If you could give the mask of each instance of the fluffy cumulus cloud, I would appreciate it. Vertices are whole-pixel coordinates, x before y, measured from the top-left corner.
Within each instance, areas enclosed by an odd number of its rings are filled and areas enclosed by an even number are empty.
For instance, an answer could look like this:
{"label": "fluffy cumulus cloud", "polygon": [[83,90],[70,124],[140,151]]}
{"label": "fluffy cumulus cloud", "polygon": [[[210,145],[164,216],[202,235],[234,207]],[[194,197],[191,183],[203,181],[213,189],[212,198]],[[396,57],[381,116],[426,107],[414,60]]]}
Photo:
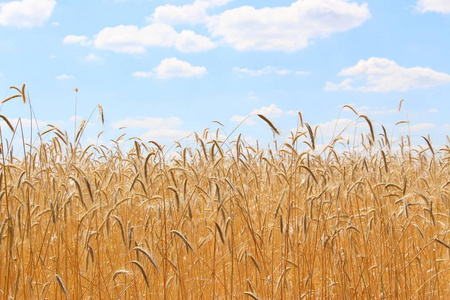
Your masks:
{"label": "fluffy cumulus cloud", "polygon": [[448,0],[419,0],[416,7],[419,11],[423,13],[428,12],[434,12],[446,14],[450,13],[450,1]]}
{"label": "fluffy cumulus cloud", "polygon": [[[407,68],[400,66],[394,61],[384,58],[373,57],[366,60],[360,60],[355,66],[344,69],[340,71],[339,76],[345,76],[350,77],[337,84],[329,82],[326,83],[325,89],[329,91],[346,90],[354,90],[366,92],[380,92],[403,91],[419,88],[427,88],[450,83],[450,75],[445,73],[435,71],[429,68],[417,67]],[[359,85],[355,87],[355,82],[357,85],[359,81]]]}
{"label": "fluffy cumulus cloud", "polygon": [[174,47],[178,50],[185,53],[206,51],[215,47],[214,43],[206,37],[197,34],[189,30],[184,30],[180,33],[176,32],[174,28],[165,24],[151,24],[141,28],[131,25],[121,25],[114,27],[108,27],[101,30],[96,36],[93,42],[96,48],[133,54],[138,53],[144,53],[148,47],[156,46],[161,47]]}
{"label": "fluffy cumulus cloud", "polygon": [[231,117],[230,121],[232,122],[239,123],[243,122],[248,125],[255,125],[255,123],[252,119],[247,116],[248,117],[243,116],[235,115]]}
{"label": "fluffy cumulus cloud", "polygon": [[309,74],[309,72],[301,71],[295,71],[284,69],[278,69],[274,67],[270,66],[268,66],[261,69],[253,70],[253,69],[234,67],[233,70],[239,74],[244,75],[254,76],[258,76],[270,74],[285,75],[295,73],[293,74],[297,74],[304,75]]}
{"label": "fluffy cumulus cloud", "polygon": [[156,8],[153,15],[148,19],[156,23],[171,24],[171,25],[182,24],[199,24],[208,22],[209,17],[207,13],[207,9],[217,6],[222,6],[233,0],[196,0],[191,4],[180,6],[170,5],[166,5],[160,6]]}
{"label": "fluffy cumulus cloud", "polygon": [[64,74],[61,75],[55,77],[57,78],[55,79],[60,80],[64,80],[73,79],[74,77],[70,75]]}
{"label": "fluffy cumulus cloud", "polygon": [[142,140],[167,139],[167,140],[174,139],[180,139],[188,136],[191,132],[180,129],[178,128],[183,124],[182,120],[176,117],[162,118],[140,117],[129,118],[131,117],[111,123],[114,128],[120,128],[124,127],[132,129],[143,129],[147,131],[139,136]]}
{"label": "fluffy cumulus cloud", "polygon": [[350,109],[348,108],[349,106],[353,108],[359,115],[365,115],[369,117],[375,116],[392,114],[399,113],[399,109],[388,108],[384,106],[358,106],[355,104],[347,104],[345,108],[344,113],[346,113],[354,116],[354,112]]}
{"label": "fluffy cumulus cloud", "polygon": [[283,111],[274,104],[271,104],[270,106],[259,108],[261,109],[255,109],[250,113],[253,114],[261,114],[269,118],[277,118],[281,116],[283,112]]}
{"label": "fluffy cumulus cloud", "polygon": [[56,4],[56,0],[23,0],[21,1],[12,1],[0,3],[0,25],[9,26],[13,26],[23,28],[27,28],[43,26],[44,24],[50,17]]}
{"label": "fluffy cumulus cloud", "polygon": [[436,126],[434,123],[417,123],[419,124],[408,125],[404,125],[399,128],[399,130],[400,134],[404,135],[415,134],[415,135],[420,134],[428,134],[430,130]]}
{"label": "fluffy cumulus cloud", "polygon": [[184,61],[179,60],[176,58],[168,58],[163,60],[162,60],[160,64],[154,69],[157,78],[164,79],[175,77],[181,77],[185,78],[192,77],[200,77],[208,73],[207,72],[206,68],[202,66],[193,66],[189,63]]}
{"label": "fluffy cumulus cloud", "polygon": [[168,128],[165,129],[151,130],[150,130],[141,135],[140,138],[143,140],[160,140],[158,139],[167,140],[179,140],[188,137],[192,132],[180,129]]}
{"label": "fluffy cumulus cloud", "polygon": [[[333,138],[339,136],[346,138],[350,135],[354,135],[354,131],[349,131],[349,128],[352,128],[353,126],[357,126],[358,123],[351,119],[345,118],[340,119],[335,119],[329,122],[325,122],[323,123],[317,124],[318,128],[318,132],[323,136],[328,138],[332,137]],[[363,122],[362,126],[366,125]]]}
{"label": "fluffy cumulus cloud", "polygon": [[200,35],[190,30],[177,31],[170,25],[185,24],[204,24],[213,38],[217,38],[220,43],[230,45],[238,50],[268,50],[295,51],[307,47],[314,39],[326,37],[335,32],[345,31],[361,25],[371,16],[366,3],[359,4],[350,0],[297,0],[289,6],[281,7],[266,7],[259,9],[252,6],[242,6],[237,8],[226,10],[218,15],[208,15],[208,9],[225,5],[234,0],[196,0],[189,4],[181,6],[169,4],[156,7],[153,14],[147,19],[153,23],[143,27],[131,25],[120,25],[103,29],[90,40],[83,36],[67,36],[64,43],[79,43],[83,45],[93,44],[96,48],[133,54],[145,52],[148,47],[172,47],[184,53],[206,51],[215,47],[216,43],[206,36]]}
{"label": "fluffy cumulus cloud", "polygon": [[85,60],[91,62],[99,62],[104,61],[104,58],[103,58],[92,53],[87,56],[86,56]]}
{"label": "fluffy cumulus cloud", "polygon": [[138,78],[148,78],[153,76],[153,72],[149,71],[148,72],[142,71],[139,71],[132,73],[132,76]]}
{"label": "fluffy cumulus cloud", "polygon": [[84,45],[82,46],[88,45],[91,43],[88,38],[87,36],[68,35],[63,39],[63,44],[79,44]]}
{"label": "fluffy cumulus cloud", "polygon": [[[276,104],[271,104],[271,105],[257,109],[255,109],[249,114],[252,115],[261,114],[270,119],[279,117],[283,114],[283,110],[279,108]],[[256,123],[252,119],[245,116],[234,115],[231,119],[231,122],[235,122],[239,123],[245,120],[245,124],[249,125],[253,125]]]}
{"label": "fluffy cumulus cloud", "polygon": [[134,117],[132,118],[131,117],[111,123],[114,128],[124,128],[122,127],[131,128],[157,129],[166,128],[172,128],[183,124],[182,120],[176,117],[162,118],[140,117]]}
{"label": "fluffy cumulus cloud", "polygon": [[268,7],[257,9],[251,6],[244,6],[226,11],[219,15],[213,16],[208,20],[208,27],[214,37],[222,37],[224,43],[228,44],[238,50],[270,50],[295,51],[307,47],[313,39],[326,37],[333,33],[349,30],[360,25],[370,17],[370,13],[366,3],[360,4],[346,0],[299,0],[287,7]]}
{"label": "fluffy cumulus cloud", "polygon": [[156,23],[173,24],[171,25],[182,24],[195,24],[204,23],[208,18],[206,11],[207,5],[206,1],[196,1],[192,4],[182,6],[168,5],[160,6],[156,8],[153,15],[149,19]]}
{"label": "fluffy cumulus cloud", "polygon": [[192,31],[188,30],[183,30],[176,36],[174,45],[176,49],[180,51],[185,53],[198,52],[206,51],[211,49],[215,47],[215,44],[205,36],[199,35]]}

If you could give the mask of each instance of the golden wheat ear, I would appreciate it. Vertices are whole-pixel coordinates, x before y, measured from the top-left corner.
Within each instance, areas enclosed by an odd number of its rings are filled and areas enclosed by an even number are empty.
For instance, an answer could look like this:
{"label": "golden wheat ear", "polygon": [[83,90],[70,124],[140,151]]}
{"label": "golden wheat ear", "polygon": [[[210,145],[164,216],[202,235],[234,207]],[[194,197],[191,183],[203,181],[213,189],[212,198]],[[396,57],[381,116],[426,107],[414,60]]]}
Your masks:
{"label": "golden wheat ear", "polygon": [[57,275],[56,273],[55,278],[59,285],[61,289],[67,297],[68,293],[68,292],[62,279],[59,275]]}
{"label": "golden wheat ear", "polygon": [[104,124],[104,113],[102,105],[98,105],[97,108],[98,106],[98,112],[103,126]]}
{"label": "golden wheat ear", "polygon": [[16,132],[15,131],[12,125],[9,121],[4,115],[0,115],[0,118],[2,118],[11,130],[12,132]]}
{"label": "golden wheat ear", "polygon": [[279,135],[280,134],[279,130],[275,127],[271,121],[267,119],[264,115],[260,114],[257,114],[258,116],[259,117],[267,123],[275,133]]}

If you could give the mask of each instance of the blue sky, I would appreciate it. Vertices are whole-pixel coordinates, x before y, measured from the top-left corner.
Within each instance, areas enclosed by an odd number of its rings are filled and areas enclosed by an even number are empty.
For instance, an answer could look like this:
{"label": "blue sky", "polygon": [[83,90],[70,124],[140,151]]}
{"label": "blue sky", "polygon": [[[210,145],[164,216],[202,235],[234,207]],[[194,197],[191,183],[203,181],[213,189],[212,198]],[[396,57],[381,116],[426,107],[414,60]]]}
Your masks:
{"label": "blue sky", "polygon": [[[278,1],[208,0],[183,1],[133,0],[93,0],[85,1],[23,0],[0,2],[0,95],[5,98],[15,93],[8,88],[26,83],[38,123],[43,128],[49,122],[73,135],[76,96],[77,100],[77,122],[88,117],[98,103],[104,107],[106,124],[102,126],[96,114],[91,120],[85,135],[85,142],[94,142],[99,131],[104,131],[102,141],[117,137],[125,130],[128,136],[169,144],[195,131],[202,132],[205,127],[217,128],[216,120],[222,123],[221,135],[227,135],[249,114],[264,113],[282,132],[282,141],[299,123],[297,112],[301,111],[305,122],[320,126],[320,135],[325,141],[331,137],[336,128],[343,128],[357,119],[348,108],[340,112],[343,105],[350,104],[360,113],[368,115],[374,123],[377,133],[381,132],[379,124],[384,124],[395,137],[408,133],[420,143],[420,136],[430,134],[435,144],[443,144],[450,129],[450,58],[450,0],[389,1],[319,0]],[[238,130],[251,141],[272,138],[270,128],[260,119],[251,116]],[[15,121],[21,117],[25,126],[29,117],[28,108],[19,101],[10,101],[2,106],[0,113]],[[400,99],[405,99],[401,113],[397,110]],[[407,119],[410,124],[393,125]]]}

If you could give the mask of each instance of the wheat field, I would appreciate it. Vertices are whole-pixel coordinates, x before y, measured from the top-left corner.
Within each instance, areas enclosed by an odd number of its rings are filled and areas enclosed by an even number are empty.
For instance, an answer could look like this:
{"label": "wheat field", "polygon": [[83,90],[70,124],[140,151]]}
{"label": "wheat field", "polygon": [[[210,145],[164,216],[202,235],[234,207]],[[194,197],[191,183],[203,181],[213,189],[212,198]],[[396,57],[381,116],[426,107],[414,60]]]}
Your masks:
{"label": "wheat field", "polygon": [[[360,114],[359,118],[370,128],[356,147],[337,147],[347,144],[339,135],[319,152],[314,128],[306,123],[283,144],[263,148],[246,143],[240,136],[231,141],[207,130],[194,136],[195,145],[183,146],[176,144],[170,153],[155,141],[135,141],[134,146],[125,152],[120,147],[92,146],[84,147],[78,142],[84,130],[83,123],[75,140],[54,126],[43,134],[49,138],[35,147],[24,143],[22,156],[14,156],[10,142],[2,137],[0,187],[0,298],[5,299],[448,299],[450,295],[450,235],[450,145],[434,150],[430,139],[424,138],[425,147],[413,147],[407,135],[393,144],[383,129],[380,135],[367,117]],[[277,134],[277,128],[263,116],[259,116]],[[2,125],[2,133],[11,129]]]}

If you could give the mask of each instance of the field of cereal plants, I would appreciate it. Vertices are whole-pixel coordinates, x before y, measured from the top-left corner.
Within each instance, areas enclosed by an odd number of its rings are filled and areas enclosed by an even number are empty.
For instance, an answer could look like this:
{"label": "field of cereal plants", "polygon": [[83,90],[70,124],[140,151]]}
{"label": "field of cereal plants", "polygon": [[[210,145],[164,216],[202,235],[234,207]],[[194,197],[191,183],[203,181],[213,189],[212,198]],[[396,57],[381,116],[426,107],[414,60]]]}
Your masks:
{"label": "field of cereal plants", "polygon": [[[358,116],[370,130],[361,137],[358,147],[348,145],[339,135],[328,145],[319,151],[316,147],[316,129],[303,121],[299,113],[300,127],[285,143],[264,148],[246,143],[240,136],[232,141],[208,130],[195,135],[196,146],[186,147],[175,144],[170,153],[155,141],[135,141],[134,146],[125,152],[118,146],[82,146],[79,141],[84,129],[82,123],[74,140],[58,128],[52,127],[42,134],[48,139],[34,147],[23,142],[23,156],[14,156],[11,141],[1,139],[0,208],[0,296],[5,299],[357,299],[445,299],[450,297],[450,144],[435,150],[428,138],[422,138],[426,147],[412,145],[408,135],[393,143],[383,128],[376,128],[365,115]],[[273,131],[277,135],[277,129],[265,116],[259,115]],[[14,125],[1,127],[2,133],[13,129],[20,135]],[[26,101],[24,90],[17,89],[18,95]]]}

